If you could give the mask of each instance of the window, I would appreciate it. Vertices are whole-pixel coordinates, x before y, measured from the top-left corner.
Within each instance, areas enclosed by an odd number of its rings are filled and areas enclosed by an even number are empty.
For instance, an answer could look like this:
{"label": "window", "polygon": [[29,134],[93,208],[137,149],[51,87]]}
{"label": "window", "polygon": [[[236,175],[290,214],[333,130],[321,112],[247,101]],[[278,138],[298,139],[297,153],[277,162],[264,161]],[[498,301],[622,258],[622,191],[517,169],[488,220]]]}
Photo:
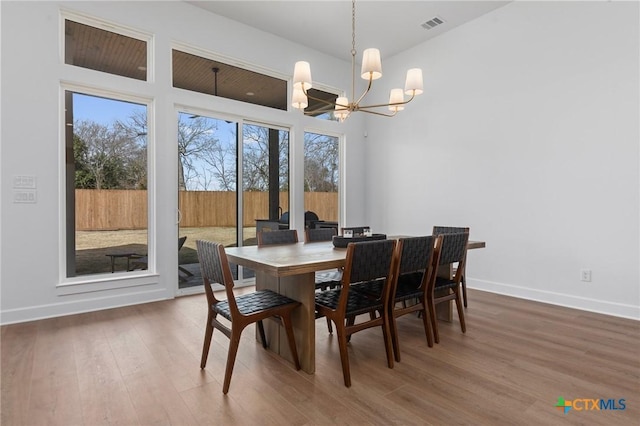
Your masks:
{"label": "window", "polygon": [[[286,80],[204,57],[174,49],[172,53],[173,67],[173,83],[174,87],[277,109],[286,111],[288,107],[287,86]],[[333,116],[333,109],[327,110],[327,105],[322,102],[309,98],[309,105],[305,110],[305,114],[327,120],[335,120]],[[339,95],[314,88],[309,91],[310,96],[334,103]]]}
{"label": "window", "polygon": [[339,138],[323,134],[304,132],[304,199],[305,211],[312,211],[317,214],[320,220],[328,222],[324,225],[337,225],[338,220],[339,180]]}
{"label": "window", "polygon": [[287,81],[261,73],[238,67],[221,62],[209,59],[174,49],[172,53],[173,67],[173,86],[179,88],[212,95],[282,110],[287,110]]}
{"label": "window", "polygon": [[147,80],[147,42],[143,40],[66,19],[65,24],[65,63],[81,67],[140,80]]}
{"label": "window", "polygon": [[[125,271],[131,270],[148,253],[147,186],[147,105],[114,98],[101,97],[67,90],[65,94],[66,124],[66,226],[67,277]],[[140,268],[145,268],[146,264],[142,262]]]}

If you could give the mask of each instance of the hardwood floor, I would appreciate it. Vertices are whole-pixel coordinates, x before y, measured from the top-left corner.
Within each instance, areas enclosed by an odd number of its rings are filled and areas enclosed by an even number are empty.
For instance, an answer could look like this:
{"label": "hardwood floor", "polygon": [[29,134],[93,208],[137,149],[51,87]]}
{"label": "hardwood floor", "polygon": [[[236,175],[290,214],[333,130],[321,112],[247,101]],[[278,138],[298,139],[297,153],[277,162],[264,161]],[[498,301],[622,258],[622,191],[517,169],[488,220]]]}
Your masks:
{"label": "hardwood floor", "polygon": [[[200,371],[199,362],[207,311],[204,294],[155,303],[6,326],[1,328],[1,425],[9,425],[298,425],[353,424],[397,425],[454,424],[489,425],[545,424],[638,425],[640,414],[640,322],[537,303],[477,291],[469,290],[469,307],[466,311],[467,333],[461,334],[458,322],[440,323],[441,343],[428,349],[420,319],[410,315],[398,319],[402,361],[387,369],[381,333],[377,328],[354,334],[350,346],[352,388],[344,388],[336,337],[327,333],[325,320],[317,320],[316,375],[295,371],[291,365],[261,348],[255,341],[253,328],[247,329],[243,335],[228,396],[221,394],[228,339],[215,331],[207,368]],[[559,399],[604,399],[625,400],[625,410],[577,410],[586,405],[581,402],[566,414],[554,406]]]}

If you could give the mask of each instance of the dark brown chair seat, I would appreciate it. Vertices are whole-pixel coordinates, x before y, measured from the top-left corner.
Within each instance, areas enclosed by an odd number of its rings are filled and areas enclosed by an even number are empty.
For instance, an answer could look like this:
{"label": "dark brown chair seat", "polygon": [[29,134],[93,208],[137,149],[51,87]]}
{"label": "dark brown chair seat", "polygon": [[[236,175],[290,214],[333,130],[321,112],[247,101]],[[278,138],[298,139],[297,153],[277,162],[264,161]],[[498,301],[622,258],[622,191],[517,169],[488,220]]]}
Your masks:
{"label": "dark brown chair seat", "polygon": [[[281,295],[272,291],[256,291],[256,292],[235,297],[235,300],[239,313],[243,315],[251,315],[256,313],[262,311],[281,306],[292,302],[292,299]],[[232,320],[231,308],[229,305],[228,301],[225,300],[211,306],[213,310],[228,320]]]}

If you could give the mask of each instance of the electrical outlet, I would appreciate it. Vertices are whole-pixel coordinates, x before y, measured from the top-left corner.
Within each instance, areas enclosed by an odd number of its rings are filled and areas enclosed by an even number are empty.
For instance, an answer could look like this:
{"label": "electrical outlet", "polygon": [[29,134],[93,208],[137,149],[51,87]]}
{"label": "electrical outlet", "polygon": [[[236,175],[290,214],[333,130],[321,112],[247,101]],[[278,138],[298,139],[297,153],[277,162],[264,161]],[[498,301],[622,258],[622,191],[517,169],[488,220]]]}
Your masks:
{"label": "electrical outlet", "polygon": [[592,278],[592,271],[588,269],[582,269],[581,272],[581,281],[586,282],[591,282]]}

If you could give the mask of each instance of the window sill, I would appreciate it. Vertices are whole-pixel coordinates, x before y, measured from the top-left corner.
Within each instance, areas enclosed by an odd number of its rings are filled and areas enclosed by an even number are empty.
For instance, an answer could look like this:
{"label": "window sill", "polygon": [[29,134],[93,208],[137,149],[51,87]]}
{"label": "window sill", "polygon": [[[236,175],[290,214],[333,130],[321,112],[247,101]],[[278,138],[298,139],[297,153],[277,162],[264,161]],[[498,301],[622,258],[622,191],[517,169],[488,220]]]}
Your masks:
{"label": "window sill", "polygon": [[103,274],[86,277],[68,279],[56,286],[57,295],[61,296],[77,294],[112,290],[117,289],[151,285],[155,285],[159,283],[159,274],[145,274],[117,273],[115,274]]}

